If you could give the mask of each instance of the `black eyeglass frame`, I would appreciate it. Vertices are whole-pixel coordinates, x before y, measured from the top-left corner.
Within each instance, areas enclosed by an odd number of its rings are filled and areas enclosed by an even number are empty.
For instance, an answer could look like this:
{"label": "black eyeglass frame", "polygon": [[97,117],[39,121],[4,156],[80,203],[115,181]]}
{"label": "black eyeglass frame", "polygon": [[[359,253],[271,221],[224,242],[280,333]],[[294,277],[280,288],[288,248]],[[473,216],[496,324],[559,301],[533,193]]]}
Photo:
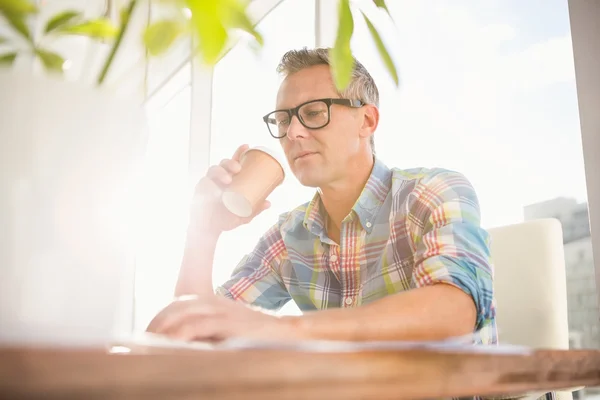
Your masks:
{"label": "black eyeglass frame", "polygon": [[[287,109],[278,109],[270,112],[262,117],[267,127],[271,136],[276,139],[281,139],[287,136],[287,132],[281,136],[274,135],[269,125],[268,117],[272,114],[278,112],[287,112],[290,122],[295,115],[302,125],[308,129],[314,130],[323,128],[329,124],[331,120],[331,106],[334,104],[342,105],[354,108],[359,108],[366,104],[361,101],[362,100],[337,98],[324,98],[320,99],[316,99],[305,102],[293,108]],[[302,118],[298,113],[299,109],[306,105],[315,102],[322,102],[326,104],[328,113],[327,116],[327,121],[324,125],[317,127],[311,127],[306,125]]]}

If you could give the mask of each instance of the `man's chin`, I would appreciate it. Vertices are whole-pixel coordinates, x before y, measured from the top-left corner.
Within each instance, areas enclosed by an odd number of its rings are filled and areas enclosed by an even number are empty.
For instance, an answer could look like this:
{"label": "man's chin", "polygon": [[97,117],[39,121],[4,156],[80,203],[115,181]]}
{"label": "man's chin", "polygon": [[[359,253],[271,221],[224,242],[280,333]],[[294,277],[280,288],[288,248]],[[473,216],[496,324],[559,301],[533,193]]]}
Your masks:
{"label": "man's chin", "polygon": [[297,179],[301,185],[306,187],[317,188],[321,186],[322,180],[312,174],[302,173],[295,173],[295,175]]}

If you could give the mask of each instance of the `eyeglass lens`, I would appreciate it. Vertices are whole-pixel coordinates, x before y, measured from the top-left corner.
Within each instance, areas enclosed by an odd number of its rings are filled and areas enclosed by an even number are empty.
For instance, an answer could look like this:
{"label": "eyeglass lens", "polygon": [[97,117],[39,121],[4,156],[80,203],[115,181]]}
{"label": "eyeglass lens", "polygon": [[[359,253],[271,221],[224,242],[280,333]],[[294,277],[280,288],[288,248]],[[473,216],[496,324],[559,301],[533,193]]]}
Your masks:
{"label": "eyeglass lens", "polygon": [[[329,107],[324,101],[315,101],[303,105],[298,111],[298,116],[300,120],[307,128],[316,129],[325,126],[329,120]],[[273,136],[282,137],[286,135],[291,122],[290,115],[292,114],[287,111],[275,111],[267,116],[269,130]]]}

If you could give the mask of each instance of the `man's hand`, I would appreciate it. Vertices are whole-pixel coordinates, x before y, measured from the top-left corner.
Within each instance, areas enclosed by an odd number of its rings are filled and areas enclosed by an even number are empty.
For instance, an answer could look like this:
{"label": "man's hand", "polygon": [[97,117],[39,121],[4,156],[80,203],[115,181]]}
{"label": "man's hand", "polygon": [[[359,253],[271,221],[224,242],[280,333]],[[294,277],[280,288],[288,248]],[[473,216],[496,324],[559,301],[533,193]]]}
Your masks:
{"label": "man's hand", "polygon": [[222,160],[219,165],[214,165],[209,168],[206,175],[197,183],[190,212],[190,219],[182,262],[175,290],[176,296],[192,294],[204,296],[213,293],[212,281],[212,274],[214,255],[218,240],[222,232],[234,229],[243,224],[250,222],[255,216],[269,207],[270,203],[266,200],[249,218],[241,218],[233,214],[226,209],[221,200],[222,193],[231,183],[234,176],[241,171],[240,159],[244,152],[248,149],[248,145],[242,145],[236,151],[232,158]]}
{"label": "man's hand", "polygon": [[147,328],[148,332],[165,335],[174,339],[182,340],[213,341],[217,342],[236,337],[263,339],[283,340],[296,338],[290,318],[280,318],[251,308],[242,303],[218,296],[183,296],[170,304],[157,314]]}
{"label": "man's hand", "polygon": [[356,308],[337,308],[308,312],[300,316],[278,317],[259,311],[239,302],[211,294],[207,296],[182,296],[159,312],[149,325],[146,331],[181,340],[218,341],[239,337],[280,341],[309,340],[376,341],[403,340],[418,341],[453,339],[474,333],[476,311],[472,298],[461,290],[447,284],[438,284],[396,294]]}
{"label": "man's hand", "polygon": [[201,231],[215,235],[234,229],[240,225],[248,223],[257,215],[268,208],[270,204],[267,200],[255,211],[254,215],[247,218],[241,218],[233,214],[226,209],[221,201],[221,195],[228,185],[230,185],[235,175],[241,171],[240,159],[244,152],[249,149],[247,145],[242,145],[236,151],[231,159],[224,159],[218,165],[214,165],[209,168],[206,175],[196,185],[190,219],[192,229]]}

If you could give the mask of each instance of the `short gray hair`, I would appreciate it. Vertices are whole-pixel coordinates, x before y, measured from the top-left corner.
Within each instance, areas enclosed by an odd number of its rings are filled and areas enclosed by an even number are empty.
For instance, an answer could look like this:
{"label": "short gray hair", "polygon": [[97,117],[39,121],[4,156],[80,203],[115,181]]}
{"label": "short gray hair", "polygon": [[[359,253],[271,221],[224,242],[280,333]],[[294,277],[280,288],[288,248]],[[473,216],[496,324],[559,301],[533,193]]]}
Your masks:
{"label": "short gray hair", "polygon": [[[284,76],[292,74],[313,66],[322,65],[330,65],[329,48],[321,48],[309,49],[305,47],[298,50],[290,50],[284,54],[277,68],[277,72]],[[372,104],[379,107],[379,94],[378,89],[372,77],[367,70],[357,59],[353,57],[354,63],[354,67],[351,82],[343,92],[339,93],[341,97],[349,99],[358,99],[367,104]],[[374,135],[371,135],[370,142],[372,151],[375,155],[374,140]]]}

